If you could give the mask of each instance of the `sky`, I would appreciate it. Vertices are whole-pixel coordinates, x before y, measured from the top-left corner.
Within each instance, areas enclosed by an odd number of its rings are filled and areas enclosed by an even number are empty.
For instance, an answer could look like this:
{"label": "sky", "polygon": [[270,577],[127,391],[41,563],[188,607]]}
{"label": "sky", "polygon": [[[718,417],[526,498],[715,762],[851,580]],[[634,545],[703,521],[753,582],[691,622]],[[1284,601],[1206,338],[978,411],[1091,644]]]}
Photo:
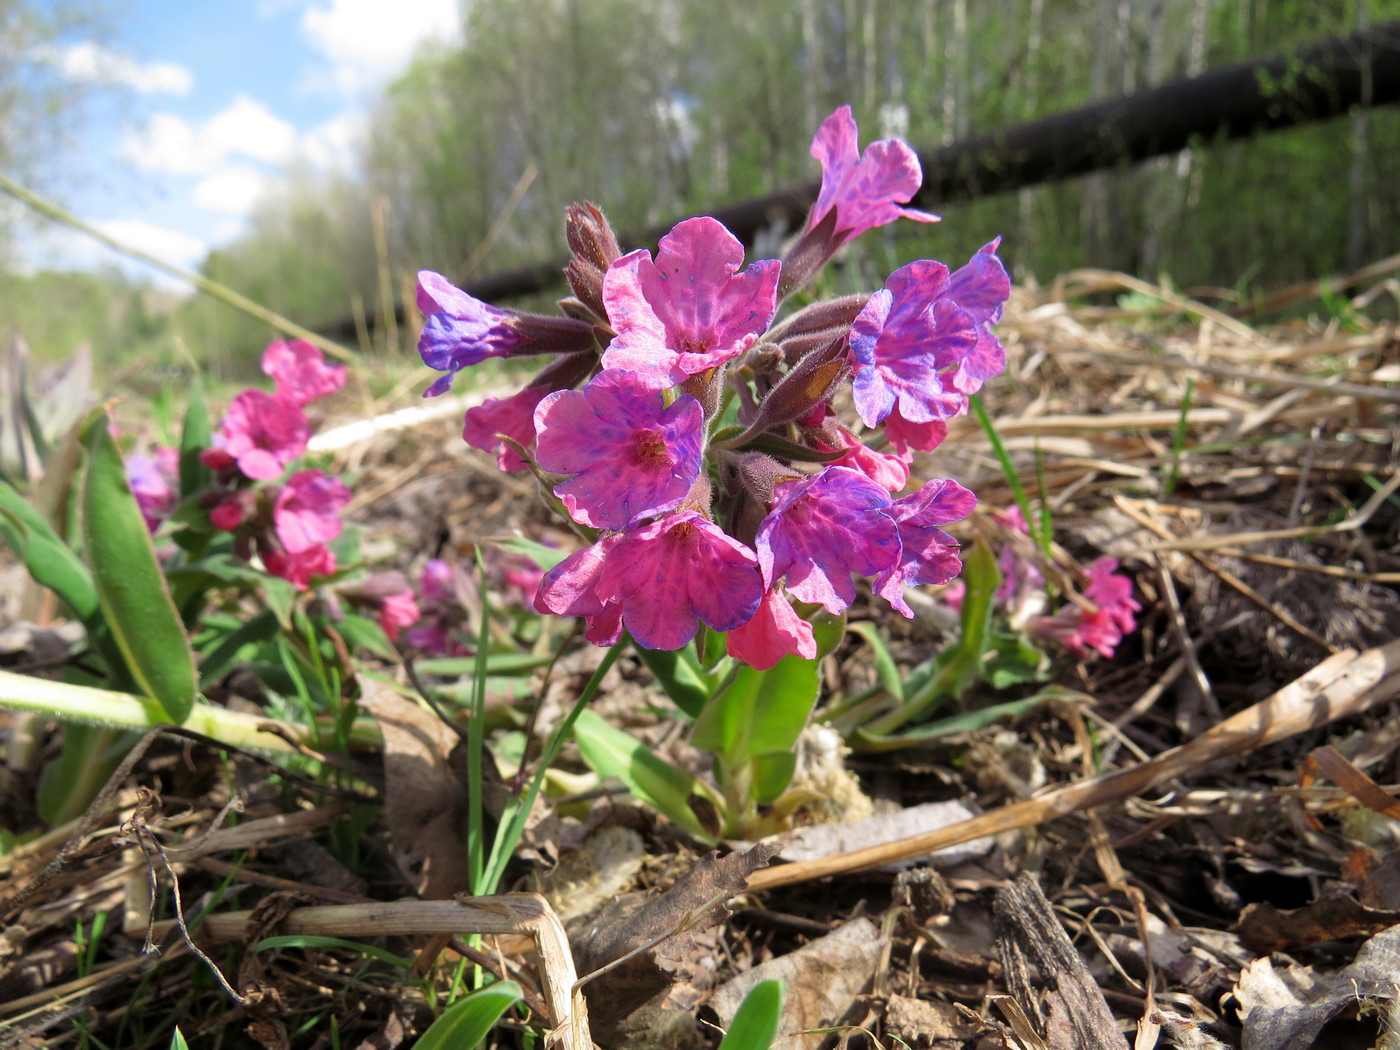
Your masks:
{"label": "sky", "polygon": [[[419,46],[452,43],[461,31],[457,0],[122,0],[108,34],[101,40],[66,38],[37,57],[65,78],[99,89],[90,108],[62,200],[79,217],[116,239],[187,269],[196,268],[209,250],[237,238],[262,190],[283,166],[301,161],[325,169],[347,165],[356,135],[379,90],[405,68]],[[24,260],[28,267],[89,269],[112,263],[173,288],[183,287],[142,264],[127,264],[101,244],[56,226],[43,226],[25,239]]]}

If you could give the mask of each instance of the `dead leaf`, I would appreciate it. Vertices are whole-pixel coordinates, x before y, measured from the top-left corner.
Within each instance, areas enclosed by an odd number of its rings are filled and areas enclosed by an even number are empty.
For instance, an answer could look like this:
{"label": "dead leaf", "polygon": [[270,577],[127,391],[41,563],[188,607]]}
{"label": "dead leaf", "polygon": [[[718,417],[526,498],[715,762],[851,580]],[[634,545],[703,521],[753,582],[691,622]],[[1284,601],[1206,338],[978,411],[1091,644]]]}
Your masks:
{"label": "dead leaf", "polygon": [[1289,910],[1280,909],[1268,902],[1252,903],[1245,908],[1236,927],[1243,945],[1255,954],[1264,955],[1327,941],[1366,934],[1374,934],[1400,923],[1400,912],[1369,908],[1346,896],[1332,896],[1319,899],[1301,908]]}
{"label": "dead leaf", "polygon": [[389,830],[394,858],[411,880],[420,898],[443,899],[470,890],[466,840],[468,812],[466,787],[453,771],[450,756],[459,739],[456,733],[436,715],[383,684],[364,677],[359,705],[377,720],[383,737],[384,823]]}
{"label": "dead leaf", "polygon": [[[1339,971],[1323,973],[1285,959],[1278,964],[1266,956],[1245,967],[1234,993],[1239,1004],[1243,1033],[1243,1050],[1308,1050],[1312,1047],[1330,1045],[1323,1031],[1331,1021],[1390,1009],[1400,997],[1400,925],[1373,936],[1358,952],[1353,962]],[[1376,1038],[1384,1026],[1376,1019]]]}
{"label": "dead leaf", "polygon": [[776,1046],[786,1050],[797,1047],[816,1049],[827,1036],[818,1030],[844,1024],[846,1015],[861,994],[867,992],[885,950],[885,939],[878,927],[867,918],[857,918],[788,954],[758,965],[718,988],[708,1004],[727,1028],[748,992],[763,979],[782,979],[786,985]]}
{"label": "dead leaf", "polygon": [[979,1033],[980,1027],[966,1020],[953,1004],[936,1001],[925,1001],[892,994],[888,1000],[884,1016],[884,1031],[887,1036],[899,1039],[913,1050],[963,1050]]}
{"label": "dead leaf", "polygon": [[[851,823],[811,825],[775,836],[770,840],[781,843],[783,860],[793,862],[810,861],[872,847],[931,832],[969,820],[978,815],[977,811],[963,802],[955,800],[925,803],[889,813],[880,813]],[[947,867],[985,856],[995,845],[994,837],[988,836],[946,848],[925,856],[904,859],[891,867],[909,867],[920,862]]]}
{"label": "dead leaf", "polygon": [[697,1005],[702,990],[693,986],[701,957],[711,954],[702,950],[701,937],[729,919],[728,900],[746,890],[750,873],[768,863],[780,847],[765,842],[744,852],[720,857],[716,851],[706,856],[666,891],[640,904],[620,898],[612,908],[605,908],[574,941],[574,949],[597,1038],[606,1044],[625,1040],[628,1034],[654,1026],[655,1022],[634,1017],[646,1005],[659,1006],[669,995],[674,1009]]}

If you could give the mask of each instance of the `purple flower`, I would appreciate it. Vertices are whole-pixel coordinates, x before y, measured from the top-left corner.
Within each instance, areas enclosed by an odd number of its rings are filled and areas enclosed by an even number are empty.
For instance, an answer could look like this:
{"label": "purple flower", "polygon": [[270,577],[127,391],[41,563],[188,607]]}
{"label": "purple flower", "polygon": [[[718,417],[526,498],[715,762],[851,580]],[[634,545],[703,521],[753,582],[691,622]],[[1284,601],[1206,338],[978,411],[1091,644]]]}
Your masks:
{"label": "purple flower", "polygon": [[342,365],[326,365],[322,351],[303,339],[287,342],[272,342],[266,349],[261,361],[261,370],[275,380],[277,394],[302,407],[311,401],[330,394],[341,388],[346,380],[346,368]]}
{"label": "purple flower", "polygon": [[500,439],[499,434],[509,437],[527,448],[535,439],[534,413],[540,402],[549,392],[546,387],[530,386],[507,398],[489,398],[480,405],[467,410],[464,421],[463,439],[467,444],[484,451],[496,451],[499,468],[507,472],[519,472],[526,466],[514,448]]}
{"label": "purple flower", "polygon": [[754,553],[693,510],[669,513],[639,529],[611,535],[569,557],[544,576],[535,604],[540,611],[586,616],[590,621],[590,640],[615,639],[622,626],[645,648],[675,650],[693,638],[701,620],[717,631],[728,631],[747,623],[757,611],[764,590]]}
{"label": "purple flower", "polygon": [[685,394],[667,407],[662,391],[650,388],[638,373],[606,368],[581,391],[563,390],[547,395],[535,410],[534,424],[537,435],[537,460],[542,469],[572,477],[553,488],[575,521],[597,528],[619,529],[680,504],[700,473],[704,416],[699,402]]}
{"label": "purple flower", "polygon": [[290,477],[276,497],[273,513],[274,527],[278,540],[288,553],[297,554],[336,538],[344,528],[339,513],[351,497],[350,490],[340,481],[314,469],[300,471]]}
{"label": "purple flower", "polygon": [[1006,366],[1005,349],[991,330],[1001,318],[1004,305],[1010,295],[1010,278],[996,253],[1001,240],[997,238],[977,251],[969,262],[951,275],[946,294],[972,318],[977,332],[977,344],[960,364],[954,378],[954,387],[966,394],[976,393],[984,381],[1001,373]]}
{"label": "purple flower", "polygon": [[875,590],[903,615],[912,619],[913,614],[903,595],[904,587],[926,584],[946,584],[961,571],[958,543],[939,527],[966,517],[976,506],[976,498],[969,490],[951,480],[937,479],[927,483],[914,493],[894,501],[885,511],[897,526],[900,542],[900,553],[897,563],[879,574],[875,582]]}
{"label": "purple flower", "polygon": [[179,453],[177,449],[166,446],[157,446],[154,456],[133,455],[126,458],[125,464],[128,482],[148,528],[153,533],[175,508],[178,496]]}
{"label": "purple flower", "polygon": [[895,522],[886,512],[891,503],[889,492],[863,474],[848,467],[827,467],[817,474],[777,485],[772,509],[757,529],[756,548],[765,584],[771,587],[786,574],[788,591],[802,602],[822,604],[829,612],[840,613],[855,597],[851,574],[869,575],[896,567],[900,557],[900,538]]}
{"label": "purple flower", "polygon": [[776,289],[781,267],[775,259],[757,262],[738,273],[744,257],[743,245],[720,223],[709,216],[684,220],[662,239],[654,262],[645,250],[632,251],[612,264],[604,277],[603,294],[609,320],[617,335],[603,355],[604,367],[630,370],[647,376],[649,385],[664,389],[727,361],[747,350],[770,325],[776,306]]}
{"label": "purple flower", "polygon": [[420,357],[429,367],[446,372],[427,388],[424,397],[437,396],[449,390],[458,371],[490,357],[506,357],[526,340],[512,324],[515,315],[485,303],[459,289],[439,273],[424,270],[418,274],[417,305],[425,320],[419,343]]}
{"label": "purple flower", "polygon": [[888,224],[901,217],[923,222],[939,221],[937,215],[899,206],[909,201],[923,184],[918,154],[900,139],[885,139],[870,143],[862,156],[858,147],[858,130],[849,105],[842,105],[823,122],[812,142],[810,153],[822,166],[822,183],[818,199],[809,216],[807,230],[815,229],[834,210],[834,248],[877,226]]}
{"label": "purple flower", "polygon": [[853,324],[850,335],[851,357],[855,370],[853,392],[857,411],[867,426],[876,426],[897,407],[905,420],[918,424],[948,418],[966,410],[966,394],[953,387],[953,373],[977,346],[978,336],[975,318],[948,296],[949,272],[941,263],[924,259],[904,266],[890,276],[884,288],[873,294]]}
{"label": "purple flower", "polygon": [[222,422],[224,451],[235,460],[240,471],[248,477],[257,480],[271,480],[279,477],[290,463],[305,451],[310,432],[309,424],[300,406],[287,398],[257,390],[246,390],[232,399]]}

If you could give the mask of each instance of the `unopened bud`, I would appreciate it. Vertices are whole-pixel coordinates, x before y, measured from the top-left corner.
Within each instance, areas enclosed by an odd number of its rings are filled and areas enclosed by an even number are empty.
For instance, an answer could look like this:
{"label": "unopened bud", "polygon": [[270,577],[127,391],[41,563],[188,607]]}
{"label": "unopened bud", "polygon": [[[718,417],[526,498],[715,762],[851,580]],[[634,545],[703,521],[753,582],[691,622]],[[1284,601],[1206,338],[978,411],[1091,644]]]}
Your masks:
{"label": "unopened bud", "polygon": [[609,267],[621,254],[615,234],[601,210],[587,201],[571,204],[565,210],[565,225],[566,239],[573,257],[565,269],[565,274],[578,300],[601,320],[607,317],[602,296],[603,277]]}

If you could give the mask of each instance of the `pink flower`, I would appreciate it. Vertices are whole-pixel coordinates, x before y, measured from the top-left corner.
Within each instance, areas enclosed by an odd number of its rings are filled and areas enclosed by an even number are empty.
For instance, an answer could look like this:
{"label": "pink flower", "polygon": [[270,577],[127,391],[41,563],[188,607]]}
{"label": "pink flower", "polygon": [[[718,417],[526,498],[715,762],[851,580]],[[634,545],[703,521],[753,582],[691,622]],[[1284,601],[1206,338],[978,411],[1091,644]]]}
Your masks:
{"label": "pink flower", "polygon": [[831,465],[849,467],[859,471],[891,493],[900,491],[909,483],[909,467],[898,457],[871,449],[843,427],[829,428],[828,433],[834,431],[837,438],[848,451],[842,458],[832,461]]}
{"label": "pink flower", "polygon": [[267,545],[260,551],[264,565],[269,573],[292,582],[298,590],[306,590],[313,576],[330,576],[336,569],[336,560],[333,552],[323,544],[318,544],[294,553],[285,551]]}
{"label": "pink flower", "polygon": [[1088,571],[1089,581],[1083,596],[1095,606],[1089,610],[1076,604],[1068,604],[1053,616],[1035,619],[1027,626],[1032,637],[1057,642],[1077,657],[1083,658],[1091,648],[1107,658],[1111,658],[1122,639],[1136,628],[1134,613],[1142,608],[1132,596],[1132,580],[1116,571],[1118,564],[1116,559],[1105,557],[1096,560]]}
{"label": "pink flower", "polygon": [[640,529],[610,535],[569,557],[545,575],[535,601],[538,611],[588,617],[590,640],[615,639],[623,626],[642,647],[674,651],[693,638],[701,620],[717,631],[729,631],[751,620],[761,600],[763,589],[754,553],[696,512],[688,510],[666,514]]}
{"label": "pink flower", "polygon": [[603,367],[627,369],[644,375],[649,386],[663,389],[730,360],[747,350],[770,324],[776,308],[776,288],[781,266],[776,260],[757,262],[738,273],[744,257],[743,244],[711,216],[684,220],[662,239],[654,262],[646,250],[633,251],[611,264],[604,278],[603,293],[609,320],[617,335],[603,355]]}
{"label": "pink flower", "polygon": [[911,459],[914,450],[931,451],[937,448],[947,436],[949,426],[945,420],[935,419],[920,423],[910,422],[902,416],[897,403],[884,420],[884,432],[890,444],[901,458],[907,461]]}
{"label": "pink flower", "polygon": [[507,398],[491,398],[468,410],[465,415],[463,437],[467,444],[484,451],[496,450],[499,468],[510,473],[525,470],[525,465],[514,448],[499,439],[498,435],[505,434],[527,449],[535,440],[534,414],[537,406],[549,391],[546,387],[530,386]]}
{"label": "pink flower", "polygon": [[418,622],[421,614],[410,589],[385,596],[380,603],[379,623],[387,637],[392,641],[397,639],[402,628],[409,627]]}
{"label": "pink flower", "polygon": [[749,664],[759,670],[768,670],[786,655],[796,655],[804,659],[814,659],[817,654],[817,646],[812,625],[801,618],[778,589],[765,591],[758,609],[750,621],[726,633],[726,650],[728,654]]}
{"label": "pink flower", "polygon": [[808,219],[807,229],[814,229],[834,211],[834,236],[841,245],[871,228],[890,223],[901,217],[923,222],[936,222],[938,215],[902,207],[917,193],[923,181],[918,155],[901,139],[886,139],[871,143],[861,155],[858,146],[858,130],[850,105],[842,105],[824,121],[814,137],[809,154],[822,165],[822,188]]}
{"label": "pink flower", "polygon": [[280,477],[288,465],[305,451],[310,433],[309,425],[300,406],[287,398],[247,389],[231,401],[222,423],[224,451],[233,458],[244,475],[255,480],[270,480]]}
{"label": "pink flower", "polygon": [[575,521],[597,528],[621,529],[643,518],[680,505],[700,473],[704,422],[700,402],[685,394],[668,406],[660,390],[649,388],[638,374],[609,368],[594,378],[582,391],[564,390],[547,395],[536,408],[537,460],[542,469],[570,477],[553,488]]}
{"label": "pink flower", "polygon": [[305,340],[295,340],[288,342],[273,342],[266,348],[261,363],[261,370],[275,380],[277,394],[301,407],[313,400],[331,394],[342,387],[346,379],[346,369],[342,364],[327,365],[321,350]]}
{"label": "pink flower", "polygon": [[293,475],[277,495],[273,512],[275,533],[283,547],[290,553],[296,554],[335,539],[344,528],[339,513],[351,497],[350,489],[341,482],[317,470],[303,470]]}

